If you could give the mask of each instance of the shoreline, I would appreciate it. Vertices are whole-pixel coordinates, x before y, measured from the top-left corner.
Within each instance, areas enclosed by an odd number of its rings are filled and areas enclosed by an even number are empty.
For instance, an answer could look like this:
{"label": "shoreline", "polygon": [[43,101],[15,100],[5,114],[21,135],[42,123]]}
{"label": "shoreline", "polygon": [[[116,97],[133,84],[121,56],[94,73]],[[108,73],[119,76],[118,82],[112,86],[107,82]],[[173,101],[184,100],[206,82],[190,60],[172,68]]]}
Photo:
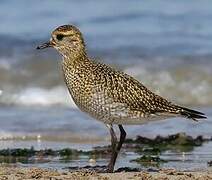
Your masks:
{"label": "shoreline", "polygon": [[[179,133],[163,137],[158,135],[156,138],[152,139],[140,136],[134,139],[127,139],[119,156],[119,160],[116,165],[118,169],[116,172],[121,172],[125,171],[129,172],[152,171],[168,168],[175,168],[176,171],[202,171],[212,167],[212,155],[210,151],[212,144],[212,138],[205,138],[201,136],[194,138],[183,133]],[[6,164],[10,167],[28,167],[53,168],[59,171],[64,170],[74,171],[83,169],[92,170],[97,170],[100,166],[100,172],[102,172],[102,167],[109,162],[111,148],[108,146],[96,146],[91,149],[81,150],[73,148],[68,148],[52,149],[50,148],[37,150],[33,146],[30,148],[12,148],[0,149],[0,164]],[[97,169],[93,168],[97,166]]]}
{"label": "shoreline", "polygon": [[52,169],[39,168],[27,167],[15,167],[0,165],[0,180],[7,179],[11,179],[15,180],[22,179],[42,179],[42,180],[46,179],[57,180],[69,179],[84,180],[89,179],[96,180],[94,179],[102,180],[100,179],[107,180],[114,180],[137,179],[152,180],[161,179],[168,180],[166,179],[175,180],[179,179],[182,180],[196,179],[205,180],[212,179],[212,169],[208,169],[205,171],[198,171],[194,172],[190,171],[177,171],[174,169],[162,169],[157,172],[149,172],[145,171],[139,172],[127,172],[105,173],[97,173],[94,171],[83,170],[71,172],[67,171],[59,171]]}

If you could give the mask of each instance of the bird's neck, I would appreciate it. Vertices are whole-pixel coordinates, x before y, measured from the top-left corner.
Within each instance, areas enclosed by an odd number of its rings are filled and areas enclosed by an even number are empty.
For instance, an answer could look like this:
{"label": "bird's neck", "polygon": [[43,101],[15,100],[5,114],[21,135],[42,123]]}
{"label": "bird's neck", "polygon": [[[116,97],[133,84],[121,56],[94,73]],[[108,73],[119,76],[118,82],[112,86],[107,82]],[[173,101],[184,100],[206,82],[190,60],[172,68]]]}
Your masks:
{"label": "bird's neck", "polygon": [[84,65],[90,62],[90,61],[87,55],[86,51],[82,51],[77,53],[70,52],[66,54],[63,54],[63,66],[76,67],[80,67],[78,66]]}

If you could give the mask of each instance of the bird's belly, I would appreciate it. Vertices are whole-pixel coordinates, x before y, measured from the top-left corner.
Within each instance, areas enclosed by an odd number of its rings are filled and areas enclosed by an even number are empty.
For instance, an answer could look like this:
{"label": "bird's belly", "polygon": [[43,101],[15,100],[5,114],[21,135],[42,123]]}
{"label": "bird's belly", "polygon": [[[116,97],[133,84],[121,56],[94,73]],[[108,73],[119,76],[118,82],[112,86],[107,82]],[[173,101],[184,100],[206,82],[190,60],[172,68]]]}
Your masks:
{"label": "bird's belly", "polygon": [[102,122],[106,124],[116,124],[135,125],[144,124],[149,122],[163,120],[167,118],[170,118],[170,116],[152,115],[148,115],[148,116],[139,111],[131,111],[126,105],[121,103],[101,104],[96,104],[93,102],[88,106],[79,106],[79,108],[83,111],[87,113],[92,117],[97,120]]}
{"label": "bird's belly", "polygon": [[172,117],[165,116],[161,117],[160,116],[156,117],[153,117],[149,116],[151,117],[124,117],[117,119],[119,118],[114,118],[112,122],[112,124],[116,124],[131,125],[138,125],[145,124],[150,122],[164,120],[168,118],[174,118]]}
{"label": "bird's belly", "polygon": [[169,118],[165,116],[151,115],[145,113],[141,110],[131,110],[129,106],[127,104],[119,102],[115,102],[113,98],[109,97],[106,92],[100,89],[100,90],[97,88],[93,88],[96,90],[89,90],[90,93],[84,89],[87,86],[81,86],[81,88],[77,88],[73,87],[69,89],[70,92],[74,101],[81,111],[85,112],[97,120],[107,124],[130,124],[134,125],[139,124],[143,124],[151,121],[155,121],[164,119]]}
{"label": "bird's belly", "polygon": [[97,102],[93,101],[85,105],[81,104],[78,107],[83,111],[89,114],[89,115],[97,120],[107,124],[113,124],[116,120],[118,125],[118,121],[123,119],[130,118],[128,111],[128,110],[126,107],[119,103],[107,104],[101,104]]}
{"label": "bird's belly", "polygon": [[73,96],[72,96],[76,104],[79,108],[81,111],[85,112],[95,119],[104,123],[111,124],[115,123],[116,121],[118,125],[118,121],[123,119],[130,118],[129,110],[125,104],[116,102],[113,102],[111,98],[106,98],[105,96],[101,98],[99,97],[101,96],[95,96],[95,95],[82,101],[83,98],[76,98]]}

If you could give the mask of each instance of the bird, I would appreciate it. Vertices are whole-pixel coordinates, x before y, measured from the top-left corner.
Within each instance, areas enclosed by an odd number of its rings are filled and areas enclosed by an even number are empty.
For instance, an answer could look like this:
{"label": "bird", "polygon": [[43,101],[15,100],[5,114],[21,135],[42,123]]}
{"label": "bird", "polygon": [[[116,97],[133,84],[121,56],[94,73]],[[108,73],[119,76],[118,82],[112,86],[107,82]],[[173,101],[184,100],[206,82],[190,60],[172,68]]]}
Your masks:
{"label": "bird", "polygon": [[[107,166],[107,172],[114,172],[114,168],[117,157],[126,137],[126,133],[122,125],[138,125],[174,117],[182,117],[196,121],[207,118],[204,113],[178,105],[156,94],[147,88],[140,82],[131,76],[123,72],[103,63],[101,63],[90,57],[87,53],[85,42],[82,33],[76,26],[67,24],[60,26],[53,30],[49,41],[38,46],[37,49],[44,49],[50,47],[52,47],[58,51],[62,56],[62,69],[65,83],[72,98],[80,110],[88,114],[95,119],[104,123],[109,130],[111,138],[111,157]],[[113,126],[118,126],[120,133],[119,141]]]}

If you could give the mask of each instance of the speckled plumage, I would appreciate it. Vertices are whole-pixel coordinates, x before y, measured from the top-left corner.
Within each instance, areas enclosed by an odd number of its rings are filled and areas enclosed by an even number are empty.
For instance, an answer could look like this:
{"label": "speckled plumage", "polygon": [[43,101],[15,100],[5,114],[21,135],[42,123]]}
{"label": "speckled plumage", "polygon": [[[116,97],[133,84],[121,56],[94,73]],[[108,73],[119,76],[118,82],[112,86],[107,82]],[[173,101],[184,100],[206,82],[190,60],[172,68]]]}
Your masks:
{"label": "speckled plumage", "polygon": [[[76,104],[82,111],[86,112],[94,118],[107,124],[110,130],[112,141],[112,156],[109,165],[109,172],[113,171],[114,166],[118,152],[121,148],[123,142],[125,138],[126,134],[121,124],[139,124],[171,117],[181,116],[195,120],[198,119],[205,118],[203,113],[176,105],[157,95],[150,91],[141,83],[132,77],[107,65],[99,63],[89,58],[87,54],[84,41],[81,32],[75,27],[71,25],[65,25],[59,27],[52,32],[52,36],[49,42],[38,47],[39,50],[48,47],[55,47],[63,57],[62,66],[65,82],[73,99]],[[112,124],[118,124],[121,134],[119,144],[116,143],[117,139],[113,129]]]}
{"label": "speckled plumage", "polygon": [[186,109],[173,104],[165,99],[155,94],[149,90],[142,84],[134,78],[107,65],[99,63],[89,58],[87,55],[82,35],[78,29],[73,26],[65,25],[54,30],[52,36],[54,36],[61,33],[70,34],[79,38],[79,42],[75,41],[78,51],[70,50],[69,46],[67,47],[58,48],[63,56],[62,66],[66,84],[73,99],[76,104],[82,111],[86,112],[96,119],[108,124],[141,124],[150,121],[158,120],[170,117],[175,117],[183,114]]}
{"label": "speckled plumage", "polygon": [[69,65],[69,59],[63,59],[63,70],[66,84],[75,102],[80,109],[88,113],[95,118],[108,124],[140,124],[145,122],[149,120],[160,119],[160,115],[164,114],[166,116],[175,116],[179,113],[180,109],[161,97],[156,95],[150,91],[139,82],[133,78],[128,75],[114,69],[104,64],[101,64],[94,61],[88,59],[79,61],[76,66],[71,63]]}

